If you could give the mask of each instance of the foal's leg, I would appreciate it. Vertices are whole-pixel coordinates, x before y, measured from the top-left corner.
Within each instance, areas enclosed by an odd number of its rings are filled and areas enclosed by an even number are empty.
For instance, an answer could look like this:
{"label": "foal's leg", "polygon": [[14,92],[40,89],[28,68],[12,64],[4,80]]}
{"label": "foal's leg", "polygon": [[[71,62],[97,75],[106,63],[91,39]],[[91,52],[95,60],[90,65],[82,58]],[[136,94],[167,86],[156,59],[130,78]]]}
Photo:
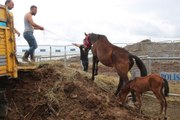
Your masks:
{"label": "foal's leg", "polygon": [[158,100],[159,100],[161,106],[160,113],[160,117],[162,114],[164,104],[163,99],[161,95],[160,90],[156,90],[158,89],[154,90],[153,92]]}
{"label": "foal's leg", "polygon": [[167,102],[165,96],[162,97],[164,97],[165,107],[164,114],[165,112],[165,117],[166,119],[167,109]]}
{"label": "foal's leg", "polygon": [[160,94],[163,100],[164,110],[165,119],[166,119],[167,109],[167,103],[164,93],[163,95],[163,91],[161,89],[161,94]]}
{"label": "foal's leg", "polygon": [[141,93],[140,93],[136,91],[136,94],[138,103],[138,107],[139,113],[141,113],[141,109],[142,103]]}
{"label": "foal's leg", "polygon": [[136,97],[134,91],[131,91],[132,99],[133,102],[136,102]]}

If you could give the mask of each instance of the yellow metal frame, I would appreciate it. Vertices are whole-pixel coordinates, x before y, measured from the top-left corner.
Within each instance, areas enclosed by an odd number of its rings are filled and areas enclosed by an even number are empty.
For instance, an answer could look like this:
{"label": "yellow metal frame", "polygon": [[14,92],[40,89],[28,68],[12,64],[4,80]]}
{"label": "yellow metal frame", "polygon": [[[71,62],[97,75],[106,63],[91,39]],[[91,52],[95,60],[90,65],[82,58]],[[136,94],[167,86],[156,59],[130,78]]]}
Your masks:
{"label": "yellow metal frame", "polygon": [[17,66],[15,52],[16,54],[16,48],[14,30],[13,21],[13,17],[10,17],[10,16],[5,6],[0,5],[0,21],[7,22],[7,26],[5,27],[1,27],[0,25],[0,62],[1,60],[0,69],[0,76],[8,76],[12,78],[16,78],[18,77],[17,70]]}
{"label": "yellow metal frame", "polygon": [[0,6],[0,21],[2,21],[6,22],[7,21],[7,17],[6,10],[5,6],[1,5]]}

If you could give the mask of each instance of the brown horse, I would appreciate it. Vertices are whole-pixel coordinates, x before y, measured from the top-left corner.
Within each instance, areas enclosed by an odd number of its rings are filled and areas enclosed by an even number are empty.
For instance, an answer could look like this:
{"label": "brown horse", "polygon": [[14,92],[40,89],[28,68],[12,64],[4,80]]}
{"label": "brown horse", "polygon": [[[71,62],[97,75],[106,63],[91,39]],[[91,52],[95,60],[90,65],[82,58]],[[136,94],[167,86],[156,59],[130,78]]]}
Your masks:
{"label": "brown horse", "polygon": [[128,78],[127,74],[134,64],[133,58],[134,59],[135,59],[137,65],[141,72],[141,76],[145,76],[147,75],[147,71],[145,66],[141,60],[141,59],[136,56],[131,54],[126,50],[122,48],[116,46],[110,43],[106,37],[107,36],[91,33],[92,34],[87,34],[85,33],[86,36],[84,40],[84,44],[85,48],[89,49],[91,48],[93,56],[93,60],[92,75],[92,80],[94,80],[94,76],[97,75],[98,71],[98,63],[99,61],[103,64],[109,67],[114,67],[116,70],[119,76],[119,82],[118,87],[115,93],[115,95],[117,95],[121,89],[124,84],[126,84],[127,81],[128,83]]}
{"label": "brown horse", "polygon": [[[166,115],[167,107],[167,103],[165,97],[166,96],[168,96],[169,90],[169,86],[167,80],[161,77],[157,74],[153,74],[143,77],[138,77],[133,80],[129,81],[122,89],[120,92],[120,99],[123,104],[127,101],[126,100],[127,96],[130,91],[134,91],[136,94],[138,102],[138,107],[139,111],[141,111],[140,109],[142,105],[141,101],[141,97],[142,93],[146,92],[147,91],[152,91],[156,97],[159,101],[161,106],[160,115],[162,115],[162,112],[164,108],[165,117]],[[162,90],[164,87],[164,95]]]}

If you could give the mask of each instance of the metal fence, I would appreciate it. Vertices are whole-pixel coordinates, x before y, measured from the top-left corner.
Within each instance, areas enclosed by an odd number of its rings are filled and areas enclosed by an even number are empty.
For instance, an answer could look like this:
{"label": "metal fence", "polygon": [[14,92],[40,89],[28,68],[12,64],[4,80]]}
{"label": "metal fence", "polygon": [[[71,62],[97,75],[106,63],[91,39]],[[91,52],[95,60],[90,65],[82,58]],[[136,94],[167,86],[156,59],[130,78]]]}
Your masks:
{"label": "metal fence", "polygon": [[[141,57],[141,58],[145,64],[148,71],[148,73],[155,73],[160,74],[160,75],[168,80],[173,80],[180,81],[180,57],[150,57],[146,56],[148,57]],[[132,68],[131,72],[134,78],[135,77],[140,76],[140,73],[137,67],[138,66],[136,66]]]}
{"label": "metal fence", "polygon": [[[144,40],[144,41],[137,43],[114,43],[114,45],[121,47],[123,47],[129,51],[131,53],[139,56],[158,57],[180,57],[180,40],[173,40],[175,41],[169,40],[158,42],[152,42],[149,40]],[[71,45],[61,46],[63,45],[39,45],[36,51],[36,56],[46,57],[53,58],[57,56],[65,56],[63,55],[70,56],[76,54],[78,55],[80,50],[79,49],[78,47]],[[22,56],[24,53],[28,48],[28,46],[26,45],[18,45],[17,48],[17,55]]]}

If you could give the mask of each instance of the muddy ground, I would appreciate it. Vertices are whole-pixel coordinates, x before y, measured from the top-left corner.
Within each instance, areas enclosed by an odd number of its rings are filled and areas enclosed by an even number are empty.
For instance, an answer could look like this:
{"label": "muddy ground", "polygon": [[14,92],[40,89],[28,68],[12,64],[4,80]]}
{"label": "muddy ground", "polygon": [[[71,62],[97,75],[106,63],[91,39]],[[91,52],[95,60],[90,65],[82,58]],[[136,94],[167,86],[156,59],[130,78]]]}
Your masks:
{"label": "muddy ground", "polygon": [[[73,120],[141,120],[156,119],[159,112],[160,107],[158,101],[152,97],[144,95],[143,98],[143,115],[140,115],[134,107],[125,108],[120,105],[118,97],[113,96],[116,89],[118,81],[117,80],[117,75],[113,69],[102,66],[99,67],[99,74],[96,78],[95,82],[91,82],[91,73],[90,67],[88,74],[82,71],[79,62],[70,64],[66,68],[63,64],[63,62],[50,62],[48,63],[41,63],[38,68],[33,71],[19,71],[19,78],[22,81],[11,88],[7,89],[7,96],[9,105],[8,114],[8,120]],[[169,120],[178,120],[180,117],[180,101],[178,97],[173,97],[171,96],[167,98],[168,102],[168,114],[167,116]],[[174,85],[174,83],[171,84]]]}

